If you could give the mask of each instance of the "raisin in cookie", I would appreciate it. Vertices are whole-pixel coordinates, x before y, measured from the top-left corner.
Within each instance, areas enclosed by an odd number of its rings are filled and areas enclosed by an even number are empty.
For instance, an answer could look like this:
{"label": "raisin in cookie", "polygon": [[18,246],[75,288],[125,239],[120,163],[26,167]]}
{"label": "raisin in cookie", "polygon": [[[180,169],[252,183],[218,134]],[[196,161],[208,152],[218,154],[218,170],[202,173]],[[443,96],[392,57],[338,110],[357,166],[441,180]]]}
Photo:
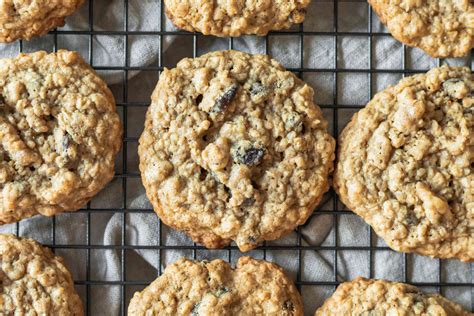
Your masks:
{"label": "raisin in cookie", "polygon": [[64,265],[63,259],[55,255],[48,249],[43,247],[34,240],[21,238],[8,234],[0,234],[0,315],[84,315],[81,301],[75,290],[71,275]]}
{"label": "raisin in cookie", "polygon": [[420,48],[433,57],[459,57],[468,55],[474,45],[474,8],[473,1],[469,0],[459,0],[455,1],[445,0],[432,0],[428,1],[412,0],[368,0],[377,14],[393,36],[398,40],[408,45]]}
{"label": "raisin in cookie", "polygon": [[356,213],[365,219],[390,247],[398,251],[411,252],[442,258],[456,258],[466,261],[474,260],[474,174],[473,170],[474,156],[474,89],[473,76],[468,68],[450,68],[445,66],[428,72],[403,79],[397,85],[377,94],[364,109],[357,113],[341,134],[339,159],[334,177],[334,183],[342,201]]}
{"label": "raisin in cookie", "polygon": [[63,50],[52,54],[41,52],[20,55],[14,59],[0,59],[0,224],[9,223],[38,214],[50,216],[60,212],[76,210],[82,206],[111,180],[114,174],[114,158],[120,147],[122,130],[113,95],[104,83],[78,53]]}
{"label": "raisin in cookie", "polygon": [[470,315],[461,306],[437,294],[426,294],[422,292],[416,287],[408,284],[392,282],[383,280],[365,279],[360,277],[352,281],[344,283],[339,286],[334,294],[315,313],[316,316],[328,315],[442,315],[459,316]]}
{"label": "raisin in cookie", "polygon": [[44,35],[50,30],[65,24],[65,17],[70,15],[75,12],[85,0],[4,0],[0,2],[0,42],[11,42],[20,39],[30,39],[35,36]]}
{"label": "raisin in cookie", "polygon": [[292,282],[280,267],[271,263],[242,256],[238,261],[236,268],[232,269],[228,263],[222,260],[207,261],[199,262],[182,259],[167,267],[162,275],[141,292],[135,293],[128,308],[128,315],[235,315],[303,315],[303,308],[300,295]]}
{"label": "raisin in cookie", "polygon": [[253,249],[262,241],[277,239],[305,222],[328,188],[328,176],[333,167],[335,141],[327,132],[327,125],[318,106],[313,103],[313,89],[266,55],[252,55],[235,51],[211,52],[199,58],[182,60],[175,69],[164,71],[152,96],[152,103],[148,111],[144,131],[140,139],[139,151],[142,180],[155,210],[164,223],[187,233],[196,241],[210,248],[222,247],[234,240],[242,251]]}
{"label": "raisin in cookie", "polygon": [[165,0],[166,9],[166,13],[169,19],[179,28],[192,32],[197,31],[207,35],[211,35],[223,37],[230,36],[238,36],[248,34],[266,35],[269,31],[289,28],[293,24],[302,23],[305,17],[306,9],[311,0],[259,0],[216,1],[202,0],[198,1],[190,0]]}

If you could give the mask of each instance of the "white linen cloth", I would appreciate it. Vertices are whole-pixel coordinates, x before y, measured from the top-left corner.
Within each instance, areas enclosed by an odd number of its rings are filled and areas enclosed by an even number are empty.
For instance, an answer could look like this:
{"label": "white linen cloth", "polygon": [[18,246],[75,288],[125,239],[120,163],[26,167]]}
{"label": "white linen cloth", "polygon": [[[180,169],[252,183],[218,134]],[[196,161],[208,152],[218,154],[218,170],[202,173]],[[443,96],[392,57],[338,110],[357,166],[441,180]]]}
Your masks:
{"label": "white linen cloth", "polygon": [[[403,77],[401,73],[373,73],[370,80],[368,73],[338,72],[337,79],[331,69],[367,69],[371,66],[380,69],[427,69],[438,65],[438,61],[430,58],[419,49],[406,48],[405,66],[403,60],[403,46],[390,36],[373,36],[372,40],[359,32],[367,32],[369,25],[369,11],[366,1],[337,1],[337,24],[334,20],[334,1],[312,1],[303,30],[314,33],[306,35],[273,35],[269,37],[267,52],[264,38],[249,36],[233,39],[233,48],[253,53],[268,53],[288,68],[314,68],[327,71],[307,72],[301,77],[316,89],[316,102],[321,105],[331,105],[335,93],[339,105],[337,121],[333,109],[327,108],[323,110],[332,130],[340,131],[356,110],[344,105],[365,105],[370,98],[368,88],[371,84],[373,94]],[[192,245],[192,241],[183,234],[163,225],[160,233],[157,216],[152,211],[139,178],[135,176],[124,180],[118,177],[91,202],[91,209],[99,209],[90,213],[90,272],[87,268],[87,249],[56,248],[56,253],[64,257],[75,279],[79,281],[77,288],[85,303],[87,299],[85,281],[89,272],[91,282],[89,303],[91,315],[119,315],[121,306],[121,288],[118,284],[124,271],[125,279],[131,283],[125,287],[125,309],[134,291],[142,289],[145,285],[134,285],[133,281],[151,281],[169,264],[183,256],[192,257],[192,250],[160,250],[151,247],[161,245]],[[67,25],[57,35],[57,49],[64,48],[78,51],[96,67],[100,67],[99,74],[108,82],[119,103],[124,103],[124,77],[128,78],[128,101],[136,106],[119,107],[119,112],[127,111],[128,125],[127,137],[138,138],[142,129],[146,105],[158,78],[158,64],[160,48],[159,34],[147,35],[139,32],[160,31],[160,0],[129,0],[128,30],[136,32],[128,37],[129,52],[125,52],[126,42],[123,34],[125,22],[124,0],[94,0],[93,5],[93,31],[115,31],[113,36],[100,33],[93,38],[93,55],[89,60],[90,36],[85,32],[72,35],[61,33],[66,30],[85,31],[89,29],[89,4],[85,5],[79,12],[67,19]],[[349,280],[359,275],[404,282],[404,255],[388,250],[368,252],[353,248],[370,246],[368,226],[358,217],[350,213],[338,216],[336,227],[333,215],[316,213],[301,229],[302,245],[334,247],[337,229],[337,245],[345,249],[337,251],[337,281]],[[305,282],[317,281],[334,282],[334,250],[304,250],[301,254],[301,274],[297,276],[299,258],[297,249],[267,250],[265,259],[280,264],[293,279]],[[444,261],[413,255],[407,255],[407,282],[438,282],[438,270],[443,282],[473,283],[472,265],[454,260]],[[56,216],[54,242],[58,245],[86,245],[87,212],[78,212]],[[179,37],[165,33],[162,40],[162,65],[172,68],[181,57],[193,56],[193,37],[189,35]],[[19,228],[20,234],[34,238],[45,244],[53,244],[52,228],[53,220],[44,216],[21,221]],[[302,290],[306,314],[311,315],[334,290],[334,286],[319,286],[303,285]],[[473,303],[472,287],[443,287],[442,294],[460,303],[470,311]],[[199,55],[209,51],[229,48],[229,40],[198,36],[196,50]],[[233,265],[242,254],[237,250],[196,250],[197,259],[230,258]],[[54,51],[55,35],[50,34],[23,44],[23,51],[28,52],[42,49]],[[137,142],[127,142],[126,169],[127,174],[138,174]],[[19,51],[19,42],[0,46],[0,57],[14,57]],[[267,245],[297,245],[297,232]],[[386,32],[376,17],[372,15],[372,32]],[[334,210],[333,200],[329,197],[317,210]],[[445,60],[449,64],[471,66],[468,59]],[[149,70],[130,69],[127,77],[121,68],[126,65],[126,56],[130,67],[145,67]],[[16,224],[1,226],[0,232],[15,232]],[[258,249],[245,255],[263,259],[264,252]],[[117,173],[123,172],[123,155],[117,158]],[[372,234],[372,246],[384,246],[383,241]],[[144,246],[139,249],[119,249],[123,239],[128,246]],[[175,30],[169,21],[163,21],[163,31]],[[340,33],[338,37],[318,32],[332,32],[336,24]],[[300,60],[300,40],[304,44],[303,60]],[[124,206],[129,210],[126,214],[114,210]],[[126,200],[124,196],[122,181],[126,181]],[[436,288],[423,288],[427,291],[436,291]],[[341,209],[343,205],[338,201],[336,208]],[[122,270],[122,255],[126,267]]]}

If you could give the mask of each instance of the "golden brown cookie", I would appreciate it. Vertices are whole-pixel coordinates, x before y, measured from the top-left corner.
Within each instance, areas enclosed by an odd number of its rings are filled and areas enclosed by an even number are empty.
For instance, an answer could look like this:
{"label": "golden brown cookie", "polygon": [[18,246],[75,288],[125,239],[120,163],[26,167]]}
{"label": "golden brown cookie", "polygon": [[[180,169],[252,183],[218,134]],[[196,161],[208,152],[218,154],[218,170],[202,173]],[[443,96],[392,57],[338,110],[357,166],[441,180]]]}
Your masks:
{"label": "golden brown cookie", "polygon": [[311,0],[248,0],[244,1],[240,0],[234,1],[184,0],[165,0],[166,9],[166,13],[169,19],[179,28],[192,32],[196,31],[207,35],[211,35],[223,37],[233,36],[234,37],[247,34],[265,35],[272,30],[277,30],[286,29],[295,24],[302,23],[305,17],[306,9]]}
{"label": "golden brown cookie", "polygon": [[48,249],[42,246],[32,239],[21,238],[8,234],[0,234],[0,315],[83,315],[83,309],[81,301],[74,288],[73,280],[70,273],[64,265],[63,259],[55,255]]}
{"label": "golden brown cookie", "polygon": [[405,78],[396,85],[377,94],[366,107],[355,115],[340,136],[340,148],[337,167],[334,177],[334,185],[342,201],[351,209],[366,220],[390,247],[398,251],[413,252],[438,258],[457,258],[464,261],[474,261],[474,168],[474,86],[473,77],[469,68],[444,67],[433,69],[427,73]]}
{"label": "golden brown cookie", "polygon": [[114,97],[106,85],[78,53],[61,50],[56,53],[39,52],[30,54],[22,54],[15,58],[0,60],[0,224],[9,223],[38,214],[50,216],[62,212],[76,210],[84,205],[111,180],[114,174],[114,159],[121,145],[122,127],[116,110]]}
{"label": "golden brown cookie", "polygon": [[252,55],[235,51],[221,51],[207,54],[199,58],[182,60],[174,69],[164,70],[154,92],[139,145],[140,167],[142,180],[155,210],[165,224],[188,233],[193,239],[209,248],[223,247],[234,240],[242,251],[251,250],[264,240],[272,240],[288,233],[305,222],[329,187],[328,177],[333,167],[335,142],[327,131],[327,124],[319,107],[313,103],[313,89],[266,55]]}
{"label": "golden brown cookie", "polygon": [[46,34],[50,30],[65,24],[65,17],[70,15],[75,12],[85,0],[2,0],[0,3],[0,42],[11,42],[20,39],[25,39],[29,40],[33,37]]}
{"label": "golden brown cookie", "polygon": [[472,0],[458,0],[454,1],[448,0],[368,0],[379,17],[381,21],[385,24],[392,35],[398,40],[408,45],[420,48],[433,57],[461,57],[469,54],[474,45],[474,5]]}
{"label": "golden brown cookie", "polygon": [[235,270],[224,260],[205,261],[199,262],[182,259],[167,267],[163,274],[141,292],[135,293],[128,308],[128,315],[132,316],[145,315],[280,315],[303,315],[303,307],[300,295],[292,282],[279,266],[265,261],[253,259],[249,257],[242,257],[238,260]]}
{"label": "golden brown cookie", "polygon": [[360,277],[350,282],[346,282],[340,285],[332,296],[316,311],[315,316],[347,315],[433,315],[466,316],[470,314],[467,311],[463,310],[461,306],[437,294],[425,294],[415,286],[382,280],[366,279]]}

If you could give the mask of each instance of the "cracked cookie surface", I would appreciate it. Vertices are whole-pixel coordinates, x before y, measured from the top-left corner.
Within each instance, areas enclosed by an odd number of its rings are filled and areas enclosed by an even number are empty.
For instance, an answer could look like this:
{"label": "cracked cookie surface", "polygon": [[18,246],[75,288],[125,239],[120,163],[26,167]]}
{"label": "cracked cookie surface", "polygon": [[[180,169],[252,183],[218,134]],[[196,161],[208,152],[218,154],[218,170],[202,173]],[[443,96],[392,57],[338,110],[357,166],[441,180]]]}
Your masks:
{"label": "cracked cookie surface", "polygon": [[334,177],[335,188],[344,204],[366,220],[390,247],[398,251],[413,252],[438,258],[457,258],[464,261],[474,261],[474,174],[473,170],[474,156],[474,86],[472,74],[468,68],[452,68],[445,66],[428,72],[403,79],[396,85],[377,94],[364,109],[355,114],[351,121],[341,134],[339,159]]}
{"label": "cracked cookie surface", "polygon": [[385,24],[392,35],[398,40],[408,45],[420,48],[433,57],[461,57],[469,54],[474,45],[474,3],[470,0],[432,0],[428,1],[424,0],[368,0],[379,17],[381,21]]}
{"label": "cracked cookie surface", "polygon": [[197,31],[207,35],[212,35],[221,37],[246,35],[247,34],[265,35],[272,30],[277,30],[286,29],[295,24],[302,23],[305,17],[306,9],[311,0],[248,0],[216,1],[202,0],[198,1],[192,0],[165,0],[166,9],[166,13],[169,19],[179,28],[192,32]]}
{"label": "cracked cookie surface", "polygon": [[63,259],[55,255],[48,249],[42,246],[32,239],[21,238],[8,234],[0,234],[0,314],[5,315],[83,315],[83,309],[81,301],[74,288],[73,280],[70,273],[64,265]]}
{"label": "cracked cookie surface", "polygon": [[461,306],[437,294],[426,294],[414,286],[402,283],[392,282],[383,280],[365,279],[360,277],[352,281],[341,284],[330,298],[316,311],[315,316],[330,315],[437,315],[464,316],[470,315]]}
{"label": "cracked cookie surface", "polygon": [[70,15],[76,11],[85,0],[2,0],[0,3],[0,42],[11,42],[20,39],[25,39],[29,40],[33,37],[46,34],[49,30],[65,25],[65,17]]}
{"label": "cracked cookie surface", "polygon": [[21,55],[16,58],[0,60],[0,224],[13,222],[38,214],[50,216],[65,211],[74,211],[82,206],[111,180],[114,174],[114,159],[121,145],[122,130],[113,95],[105,84],[77,53],[62,50],[56,53],[50,54],[43,52]]}
{"label": "cracked cookie surface", "polygon": [[293,283],[279,266],[265,261],[253,259],[249,257],[242,257],[238,260],[235,270],[224,260],[204,261],[200,262],[182,259],[167,267],[162,275],[141,292],[135,293],[128,308],[128,314],[136,316],[141,315],[252,315],[303,315],[303,308],[300,295]]}
{"label": "cracked cookie surface", "polygon": [[234,240],[242,251],[252,250],[262,241],[277,239],[305,222],[328,189],[328,176],[333,167],[335,141],[327,132],[327,122],[323,119],[321,110],[313,102],[313,89],[267,56],[253,55],[235,51],[212,52],[196,59],[184,59],[172,70],[165,69],[152,96],[152,103],[147,113],[145,128],[139,143],[140,168],[143,183],[155,210],[165,224],[186,232],[196,241],[210,248],[224,247]]}

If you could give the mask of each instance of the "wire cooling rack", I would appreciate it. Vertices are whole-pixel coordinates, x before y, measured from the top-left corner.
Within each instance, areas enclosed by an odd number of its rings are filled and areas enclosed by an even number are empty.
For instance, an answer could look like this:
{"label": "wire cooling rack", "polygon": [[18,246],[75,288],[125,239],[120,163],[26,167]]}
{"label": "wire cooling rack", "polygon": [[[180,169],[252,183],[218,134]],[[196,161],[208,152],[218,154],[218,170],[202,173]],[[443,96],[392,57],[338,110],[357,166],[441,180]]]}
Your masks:
{"label": "wire cooling rack", "polygon": [[[151,208],[134,208],[130,206],[128,192],[140,185],[140,176],[136,167],[127,163],[136,151],[139,133],[134,132],[137,128],[135,121],[129,121],[131,113],[136,112],[143,114],[149,104],[149,94],[137,102],[129,96],[135,87],[131,84],[131,73],[144,72],[156,74],[156,79],[165,66],[172,67],[175,62],[167,62],[163,56],[164,37],[175,36],[191,43],[187,57],[194,57],[199,54],[201,42],[206,38],[199,34],[167,30],[162,3],[156,15],[157,31],[130,31],[129,10],[130,3],[143,0],[118,0],[123,6],[123,23],[117,29],[102,31],[97,30],[94,23],[104,14],[95,12],[94,0],[90,0],[82,10],[88,10],[88,29],[82,30],[57,29],[47,35],[52,41],[50,50],[55,51],[62,48],[58,39],[65,36],[80,36],[87,38],[88,48],[86,59],[98,72],[119,72],[123,79],[119,89],[112,89],[116,97],[118,109],[122,116],[125,132],[116,175],[110,186],[121,191],[119,200],[93,204],[95,200],[77,212],[45,219],[51,236],[44,243],[66,258],[71,252],[83,255],[84,263],[73,262],[68,265],[81,265],[82,273],[75,273],[75,283],[82,297],[87,315],[92,315],[96,305],[101,304],[101,293],[111,287],[118,289],[120,302],[120,314],[125,316],[131,293],[146,287],[157,275],[156,271],[150,278],[131,277],[129,272],[138,269],[128,264],[130,252],[137,250],[154,252],[160,267],[163,252],[171,250],[187,251],[189,258],[200,258],[199,253],[210,251],[192,243],[184,245],[167,245],[160,238],[156,245],[134,245],[127,242],[127,225],[130,215],[141,213],[155,214]],[[374,58],[374,41],[391,37],[385,30],[374,30],[376,17],[365,1],[315,1],[311,9],[330,8],[332,22],[324,27],[308,30],[303,24],[286,31],[276,31],[263,38],[265,51],[271,55],[273,42],[285,37],[290,37],[298,42],[299,65],[286,67],[306,81],[317,75],[326,78],[327,97],[324,102],[316,100],[331,123],[335,139],[343,126],[340,119],[343,112],[355,112],[365,104],[351,104],[340,99],[341,75],[352,74],[366,78],[367,95],[371,98],[378,89],[374,83],[376,76],[385,74],[399,76],[428,71],[410,67],[410,48],[401,45],[401,67],[386,69],[379,67]],[[339,227],[346,216],[355,216],[340,203],[332,189],[326,196],[324,207],[319,207],[313,216],[324,215],[333,217],[334,227],[328,244],[311,246],[304,242],[300,227],[296,232],[297,238],[293,244],[278,245],[266,243],[256,250],[265,259],[269,251],[289,252],[298,259],[296,285],[303,294],[309,289],[327,288],[330,294],[340,282],[338,267],[339,254],[343,252],[360,252],[366,256],[367,277],[377,277],[374,268],[374,258],[381,252],[392,252],[389,248],[378,243],[375,235],[368,225],[363,224],[364,234],[368,234],[368,245],[347,245],[341,242]],[[453,282],[441,271],[446,261],[438,260],[438,270],[432,281],[412,282],[409,270],[412,255],[392,253],[401,257],[400,263],[403,267],[403,274],[399,281],[407,282],[442,293],[448,288],[457,288],[464,293],[468,292],[473,302],[474,283],[471,275],[470,282]],[[125,61],[123,65],[104,66],[95,64],[93,39],[100,36],[114,36],[122,38]],[[331,68],[309,67],[305,61],[311,56],[305,56],[304,48],[307,38],[320,37],[332,41],[334,54]],[[330,280],[308,280],[303,277],[303,257],[308,250],[329,254],[334,273]],[[134,36],[144,36],[157,44],[157,59],[154,64],[141,67],[130,65],[129,39]],[[368,59],[367,67],[357,68],[341,65],[339,54],[343,42],[339,40],[348,37],[365,40]],[[104,245],[94,241],[96,226],[94,222],[96,217],[115,214],[121,215],[121,238],[116,244]],[[100,263],[93,262],[94,252],[115,251],[119,253],[121,266],[116,279],[106,280],[94,278],[94,271]],[[347,6],[363,6],[366,14],[366,26],[353,30],[341,27],[341,8]],[[84,237],[78,241],[66,243],[58,240],[56,231],[60,225],[83,225],[85,229]],[[238,250],[234,245],[223,249],[229,262]],[[235,48],[235,39],[222,39],[225,47],[231,49]],[[22,235],[22,222],[13,225],[17,235]],[[19,52],[27,51],[27,42],[18,42]],[[156,220],[160,235],[166,227]],[[472,55],[464,61],[472,67]],[[435,66],[444,62],[436,59]],[[318,17],[313,14],[306,19]]]}

